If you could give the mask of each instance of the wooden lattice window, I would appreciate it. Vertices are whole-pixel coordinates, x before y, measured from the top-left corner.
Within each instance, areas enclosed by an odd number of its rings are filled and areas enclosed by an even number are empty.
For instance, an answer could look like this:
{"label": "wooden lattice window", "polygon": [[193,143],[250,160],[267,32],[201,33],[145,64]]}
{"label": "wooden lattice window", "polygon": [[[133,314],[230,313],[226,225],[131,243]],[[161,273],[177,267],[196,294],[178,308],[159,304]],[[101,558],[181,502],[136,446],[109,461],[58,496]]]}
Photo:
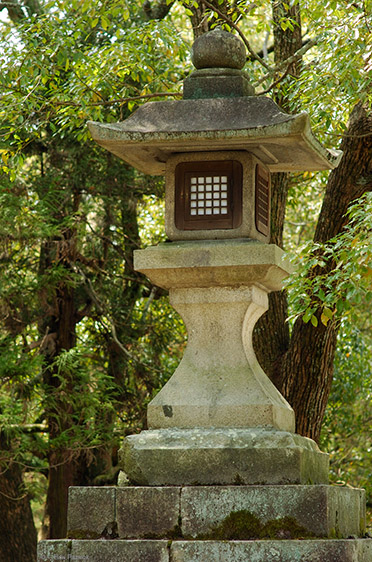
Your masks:
{"label": "wooden lattice window", "polygon": [[202,161],[200,162],[190,162],[177,164],[175,175],[175,221],[177,229],[186,230],[213,229],[231,229],[240,226],[242,218],[242,165],[236,161]]}
{"label": "wooden lattice window", "polygon": [[255,222],[257,231],[266,236],[270,235],[270,174],[262,165],[256,165],[255,180]]}

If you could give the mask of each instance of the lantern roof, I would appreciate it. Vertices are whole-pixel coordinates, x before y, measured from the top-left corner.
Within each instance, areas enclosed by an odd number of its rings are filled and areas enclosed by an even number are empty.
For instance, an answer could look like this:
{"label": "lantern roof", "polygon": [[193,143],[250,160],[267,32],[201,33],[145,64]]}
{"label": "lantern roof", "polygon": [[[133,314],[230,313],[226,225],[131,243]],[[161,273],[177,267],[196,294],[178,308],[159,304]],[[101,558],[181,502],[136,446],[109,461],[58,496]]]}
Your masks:
{"label": "lantern roof", "polygon": [[341,155],[340,151],[326,149],[318,142],[311,131],[308,113],[293,115],[285,114],[269,97],[248,96],[237,98],[222,98],[198,99],[145,103],[130,117],[121,123],[105,123],[89,122],[88,126],[94,140],[102,146],[142,172],[155,175],[164,174],[166,161],[172,153],[204,151],[236,150],[245,150],[254,154],[273,171],[324,170],[336,167]]}
{"label": "lantern roof", "polygon": [[244,150],[254,154],[272,171],[310,171],[331,169],[337,166],[341,157],[342,152],[325,148],[316,140],[311,130],[308,114],[304,112],[296,115],[287,114],[272,100],[265,96],[256,96],[247,76],[241,69],[245,61],[245,48],[241,41],[230,33],[218,29],[198,37],[193,46],[192,59],[197,69],[184,82],[184,99],[175,101],[147,102],[123,122],[115,123],[87,122],[93,138],[96,142],[134,167],[147,174],[160,175],[165,173],[165,165],[170,155],[175,153]]}

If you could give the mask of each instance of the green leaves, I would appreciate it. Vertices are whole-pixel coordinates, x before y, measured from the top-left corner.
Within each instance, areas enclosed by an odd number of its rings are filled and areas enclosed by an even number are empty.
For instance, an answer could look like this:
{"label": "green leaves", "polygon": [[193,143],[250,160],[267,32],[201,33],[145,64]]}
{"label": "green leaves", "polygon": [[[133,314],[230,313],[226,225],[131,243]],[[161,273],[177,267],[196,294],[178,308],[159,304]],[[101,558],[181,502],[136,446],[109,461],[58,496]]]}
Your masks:
{"label": "green leaves", "polygon": [[[136,209],[140,204],[143,193],[162,194],[163,186],[158,180],[140,177],[91,141],[86,125],[88,119],[111,122],[121,120],[150,94],[177,90],[184,68],[186,45],[171,21],[147,21],[139,3],[112,0],[102,3],[74,0],[68,3],[46,3],[43,15],[8,24],[0,21],[1,56],[0,61],[0,353],[0,431],[8,431],[15,449],[9,456],[36,468],[48,468],[48,455],[56,451],[67,451],[63,463],[85,456],[92,462],[98,448],[110,447],[124,427],[138,429],[143,424],[145,403],[175,367],[177,353],[184,340],[184,333],[173,329],[180,324],[163,298],[161,302],[132,267],[132,250],[140,245]],[[159,213],[154,196],[141,209],[144,240],[160,240]],[[39,433],[32,437],[24,431],[25,425],[34,426]],[[151,225],[144,224],[152,212],[155,216]]]}
{"label": "green leaves", "polygon": [[[85,3],[75,6],[60,4],[58,10],[46,11],[42,16],[14,25],[10,34],[0,22],[0,37],[3,55],[0,59],[0,78],[2,85],[2,102],[0,110],[0,148],[11,149],[16,154],[22,153],[34,145],[54,127],[54,134],[83,142],[89,139],[86,124],[87,119],[111,121],[122,119],[127,110],[125,102],[121,103],[121,99],[175,89],[179,67],[185,52],[184,44],[169,21],[147,22],[141,16],[140,7],[135,4],[125,4],[112,0],[109,5],[96,5],[88,10]],[[3,171],[15,177],[10,167],[4,164]],[[14,160],[14,170],[22,163]]]}
{"label": "green leaves", "polygon": [[302,314],[304,323],[310,321],[316,328],[319,319],[326,326],[329,321],[340,320],[344,315],[351,319],[355,312],[354,307],[358,307],[364,299],[371,300],[372,228],[372,194],[368,193],[350,207],[348,214],[350,221],[344,231],[326,244],[307,243],[303,248],[298,261],[296,275],[290,279],[287,286],[290,290],[290,295],[294,312],[292,319]]}
{"label": "green leaves", "polygon": [[370,451],[371,447],[371,427],[372,366],[368,335],[368,331],[362,330],[342,321],[340,331],[339,344],[336,352],[332,390],[327,408],[324,428],[320,447],[331,454],[331,481],[340,485],[351,485],[366,488],[368,498],[372,494],[371,478],[372,468]]}
{"label": "green leaves", "polygon": [[330,320],[332,320],[334,316],[334,312],[329,308],[328,307],[324,307],[322,310],[321,318],[321,322],[326,326]]}

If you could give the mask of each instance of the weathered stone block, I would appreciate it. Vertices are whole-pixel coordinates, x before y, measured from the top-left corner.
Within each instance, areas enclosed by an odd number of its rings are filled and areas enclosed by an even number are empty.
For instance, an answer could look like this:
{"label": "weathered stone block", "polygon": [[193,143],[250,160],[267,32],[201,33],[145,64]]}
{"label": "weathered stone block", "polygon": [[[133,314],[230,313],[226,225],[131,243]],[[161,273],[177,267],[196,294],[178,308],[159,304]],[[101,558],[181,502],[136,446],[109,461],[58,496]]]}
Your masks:
{"label": "weathered stone block", "polygon": [[196,428],[181,430],[173,429],[145,431],[140,434],[127,437],[121,452],[121,465],[132,483],[143,485],[165,486],[183,485],[286,484],[310,484],[328,483],[328,455],[321,453],[314,442],[299,435],[267,428],[235,429],[206,429]]}
{"label": "weathered stone block", "polygon": [[71,551],[69,562],[169,562],[168,541],[140,540],[136,540],[132,541],[128,540],[100,541],[95,541],[87,540],[85,541],[73,541]]}
{"label": "weathered stone block", "polygon": [[67,540],[49,540],[47,541],[42,541],[38,543],[37,558],[38,562],[57,562],[59,561],[64,562],[69,560],[69,556],[71,545],[71,541]]}
{"label": "weathered stone block", "polygon": [[181,488],[137,487],[117,488],[117,512],[118,534],[120,538],[161,538],[165,537],[170,538],[179,534],[180,496]]}
{"label": "weathered stone block", "polygon": [[223,542],[205,541],[188,541],[172,542],[171,557],[172,562],[269,562],[372,562],[372,541],[367,539],[349,540],[331,540],[318,539],[314,540],[291,541],[287,540],[279,541],[227,541]]}
{"label": "weathered stone block", "polygon": [[71,487],[69,491],[67,528],[69,538],[82,539],[113,538],[117,536],[115,518],[115,503],[116,487]]}
{"label": "weathered stone block", "polygon": [[372,562],[372,539],[333,540],[315,539],[302,541],[292,540],[236,541],[174,541],[170,543],[165,540],[117,540],[113,541],[91,540],[56,540],[42,541],[38,546],[38,562],[138,562],[273,562]]}
{"label": "weathered stone block", "polygon": [[254,89],[249,80],[248,76],[244,72],[237,70],[224,68],[216,69],[199,70],[195,71],[184,80],[183,95],[184,99],[227,98],[234,98],[254,95]]}
{"label": "weathered stone block", "polygon": [[[365,533],[365,516],[364,512],[365,496],[364,490],[334,487],[321,485],[315,486],[298,486],[248,486],[218,487],[186,487],[182,489],[181,504],[182,532],[185,537],[208,537],[212,539],[253,538],[264,538],[265,534],[270,538],[292,538],[316,536],[320,537],[345,538],[351,535],[360,536]],[[243,536],[245,531],[250,536]]]}

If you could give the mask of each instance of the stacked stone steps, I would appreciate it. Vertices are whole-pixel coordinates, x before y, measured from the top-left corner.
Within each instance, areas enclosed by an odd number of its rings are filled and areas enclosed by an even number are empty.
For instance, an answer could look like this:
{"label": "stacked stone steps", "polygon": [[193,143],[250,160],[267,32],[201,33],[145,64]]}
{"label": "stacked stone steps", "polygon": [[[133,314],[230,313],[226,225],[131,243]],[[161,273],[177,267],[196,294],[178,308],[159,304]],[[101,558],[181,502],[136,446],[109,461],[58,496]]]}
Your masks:
{"label": "stacked stone steps", "polygon": [[259,486],[178,486],[156,487],[152,486],[104,487],[74,487],[69,490],[68,539],[40,542],[38,556],[39,562],[54,562],[58,560],[86,560],[90,562],[313,562],[372,562],[372,540],[360,538],[365,534],[365,490],[319,485],[263,485]]}

